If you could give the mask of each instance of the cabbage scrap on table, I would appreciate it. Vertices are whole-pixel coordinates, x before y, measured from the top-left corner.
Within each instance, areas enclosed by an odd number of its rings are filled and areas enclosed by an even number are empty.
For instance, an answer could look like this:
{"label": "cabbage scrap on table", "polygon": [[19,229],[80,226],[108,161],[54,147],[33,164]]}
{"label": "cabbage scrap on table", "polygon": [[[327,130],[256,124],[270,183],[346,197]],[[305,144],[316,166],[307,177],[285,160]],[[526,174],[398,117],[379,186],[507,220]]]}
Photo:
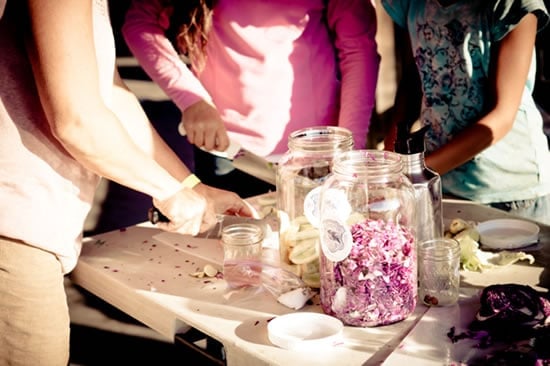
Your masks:
{"label": "cabbage scrap on table", "polygon": [[533,256],[521,251],[512,251],[504,250],[497,252],[489,251],[485,251],[480,248],[479,240],[480,236],[476,228],[476,224],[459,218],[454,218],[445,233],[446,237],[453,238],[459,242],[461,251],[460,260],[462,269],[470,271],[475,271],[480,272],[490,269],[510,265],[521,260],[527,260],[531,265],[535,260]]}
{"label": "cabbage scrap on table", "polygon": [[465,331],[459,331],[453,326],[446,335],[453,344],[464,339],[472,340],[476,342],[473,347],[490,351],[488,352],[472,353],[468,360],[468,365],[508,365],[535,366],[550,365],[550,307],[550,294],[546,292],[540,292],[529,286],[510,283],[490,285],[483,289],[480,295],[480,306],[474,318]]}

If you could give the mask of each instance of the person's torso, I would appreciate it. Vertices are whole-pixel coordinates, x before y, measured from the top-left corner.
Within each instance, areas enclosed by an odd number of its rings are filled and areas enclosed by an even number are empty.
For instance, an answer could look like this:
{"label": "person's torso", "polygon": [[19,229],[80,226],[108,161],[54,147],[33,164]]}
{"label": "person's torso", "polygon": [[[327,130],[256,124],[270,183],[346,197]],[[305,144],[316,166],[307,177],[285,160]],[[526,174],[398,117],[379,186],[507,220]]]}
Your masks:
{"label": "person's torso", "polygon": [[231,135],[237,135],[242,144],[262,155],[285,152],[287,148],[286,136],[291,132],[306,126],[336,124],[337,120],[339,84],[334,50],[324,17],[325,0],[254,1],[250,0],[221,0],[216,5],[212,30],[207,48],[207,63],[199,78],[212,97]]}
{"label": "person's torso", "polygon": [[[53,136],[39,100],[30,63],[25,48],[21,20],[16,12],[16,1],[8,1],[4,13],[0,18],[0,69],[0,140],[0,200],[5,208],[0,213],[0,235],[18,239],[56,254],[62,263],[65,271],[69,271],[74,267],[80,248],[80,241],[84,220],[90,208],[99,178],[74,160]],[[107,102],[111,92],[115,53],[106,0],[94,0],[94,29],[98,63],[101,77],[100,88]]]}
{"label": "person's torso", "polygon": [[[478,120],[487,112],[490,93],[489,78],[492,48],[515,24],[503,24],[502,19],[511,19],[510,14],[493,14],[494,2],[459,1],[447,7],[441,6],[436,0],[410,1],[406,18],[415,60],[420,75],[423,92],[421,111],[421,122],[431,126],[426,135],[426,149],[428,153],[449,142],[453,137]],[[524,87],[522,101],[512,129],[502,140],[482,152],[468,162],[442,177],[444,191],[458,196],[482,202],[496,202],[526,199],[550,192],[550,156],[542,128],[542,121],[532,97],[536,65],[534,57],[529,75]]]}

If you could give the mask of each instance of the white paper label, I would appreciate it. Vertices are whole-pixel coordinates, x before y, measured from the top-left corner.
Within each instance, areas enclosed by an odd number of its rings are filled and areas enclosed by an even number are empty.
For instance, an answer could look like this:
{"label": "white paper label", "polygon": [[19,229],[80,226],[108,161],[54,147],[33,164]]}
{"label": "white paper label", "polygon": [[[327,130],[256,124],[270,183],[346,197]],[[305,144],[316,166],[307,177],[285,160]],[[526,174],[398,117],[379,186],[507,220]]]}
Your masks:
{"label": "white paper label", "polygon": [[320,219],[320,195],[322,187],[320,186],[311,190],[306,196],[304,200],[304,214],[313,227],[318,228]]}
{"label": "white paper label", "polygon": [[346,258],[352,250],[352,239],[351,232],[344,223],[336,219],[330,219],[324,219],[321,226],[320,240],[323,253],[328,259],[334,262],[338,262]]}
{"label": "white paper label", "polygon": [[[314,227],[318,228],[320,223],[321,217],[326,218],[333,218],[340,219],[345,221],[351,213],[351,207],[344,192],[337,189],[326,189],[321,197],[322,186],[319,186],[310,191],[306,196],[304,200],[304,214],[308,220]],[[322,200],[322,208],[323,212],[321,214],[321,198]]]}

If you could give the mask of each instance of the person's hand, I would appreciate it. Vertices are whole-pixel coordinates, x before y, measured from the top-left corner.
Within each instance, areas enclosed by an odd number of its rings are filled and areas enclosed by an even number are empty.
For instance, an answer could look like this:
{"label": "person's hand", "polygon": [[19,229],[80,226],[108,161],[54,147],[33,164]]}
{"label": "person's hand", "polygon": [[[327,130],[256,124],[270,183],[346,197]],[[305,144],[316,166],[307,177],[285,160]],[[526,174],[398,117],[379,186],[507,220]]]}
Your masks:
{"label": "person's hand", "polygon": [[208,150],[212,150],[225,151],[229,145],[229,138],[223,122],[220,117],[218,112],[214,106],[204,101],[199,101],[184,110],[182,116],[183,125],[189,142],[201,148]]}
{"label": "person's hand", "polygon": [[215,213],[203,196],[190,188],[182,188],[182,189],[166,199],[162,200],[153,199],[154,206],[165,216],[170,220],[167,222],[160,222],[156,225],[161,229],[167,231],[190,235],[194,235],[207,230],[215,225],[216,221]]}
{"label": "person's hand", "polygon": [[207,204],[207,211],[211,211],[215,214],[227,214],[248,217],[252,217],[256,214],[250,205],[235,193],[229,191],[216,188],[203,184],[199,184],[195,189],[206,198]]}
{"label": "person's hand", "polygon": [[200,232],[204,232],[212,228],[217,223],[217,214],[226,214],[247,217],[253,217],[255,213],[251,206],[236,194],[236,193],[212,187],[201,183],[194,188],[184,188],[165,200],[161,200],[153,199],[154,206],[165,216],[169,219],[169,222],[161,222],[157,223],[158,227],[166,231],[176,232],[189,235],[196,235]]}

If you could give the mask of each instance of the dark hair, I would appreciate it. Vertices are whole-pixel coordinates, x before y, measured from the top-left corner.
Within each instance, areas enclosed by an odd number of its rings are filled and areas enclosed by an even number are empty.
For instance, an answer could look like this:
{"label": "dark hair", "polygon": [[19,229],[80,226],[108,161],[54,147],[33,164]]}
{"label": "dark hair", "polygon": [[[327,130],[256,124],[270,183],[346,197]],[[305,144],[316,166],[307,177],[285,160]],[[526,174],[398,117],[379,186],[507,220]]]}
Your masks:
{"label": "dark hair", "polygon": [[174,44],[177,50],[188,57],[192,65],[197,71],[201,71],[204,66],[206,58],[205,50],[208,40],[208,35],[212,25],[213,8],[215,4],[215,0],[164,0],[164,5],[171,9],[170,26],[167,32],[167,36]]}

